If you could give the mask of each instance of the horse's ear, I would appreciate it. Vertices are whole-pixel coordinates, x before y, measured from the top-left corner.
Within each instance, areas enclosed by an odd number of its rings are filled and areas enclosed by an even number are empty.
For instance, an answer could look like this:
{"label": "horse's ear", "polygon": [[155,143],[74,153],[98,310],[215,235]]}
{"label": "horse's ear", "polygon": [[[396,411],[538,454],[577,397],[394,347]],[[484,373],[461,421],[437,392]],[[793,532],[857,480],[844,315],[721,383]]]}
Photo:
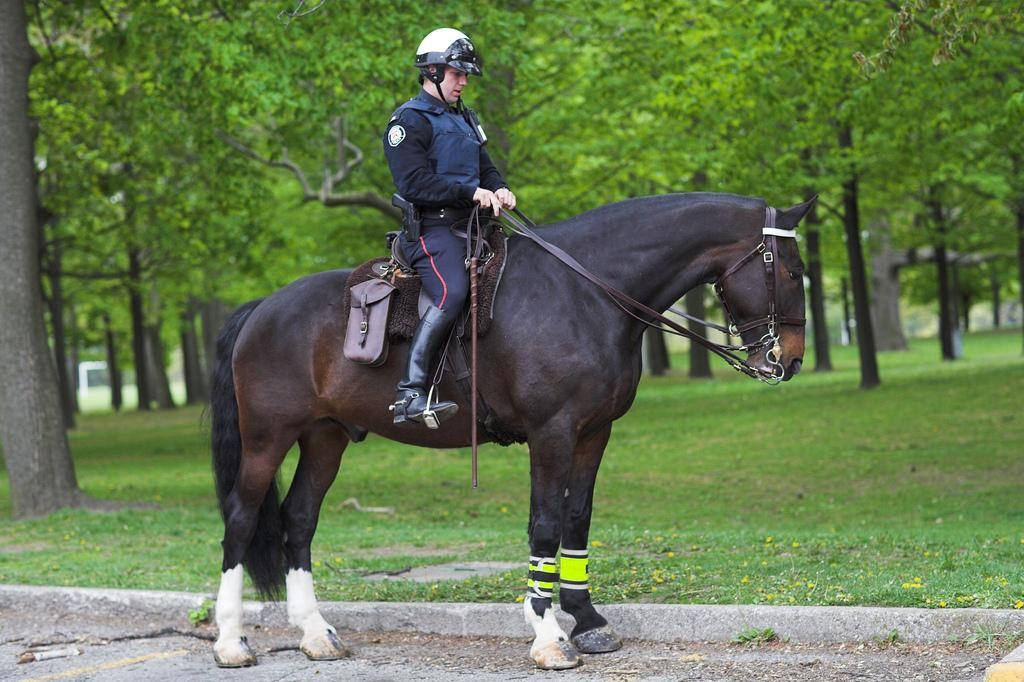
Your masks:
{"label": "horse's ear", "polygon": [[816,203],[819,195],[815,194],[812,198],[805,202],[779,211],[776,218],[776,226],[782,229],[791,229],[795,228]]}

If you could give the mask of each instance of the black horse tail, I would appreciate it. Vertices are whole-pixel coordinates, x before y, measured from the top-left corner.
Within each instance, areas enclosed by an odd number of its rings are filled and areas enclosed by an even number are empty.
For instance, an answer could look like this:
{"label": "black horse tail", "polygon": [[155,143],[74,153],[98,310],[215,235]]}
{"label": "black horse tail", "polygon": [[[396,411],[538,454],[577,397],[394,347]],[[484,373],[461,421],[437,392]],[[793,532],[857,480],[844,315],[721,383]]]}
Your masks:
{"label": "black horse tail", "polygon": [[[221,514],[227,525],[228,515],[227,501],[237,479],[242,453],[242,447],[232,363],[232,354],[237,337],[251,313],[263,299],[258,299],[241,305],[226,321],[217,339],[215,367],[213,371],[210,406],[212,425],[211,443],[214,475]],[[255,532],[242,560],[258,593],[265,598],[274,598],[279,595],[285,579],[283,546],[284,538],[276,477],[271,483],[259,509]],[[233,568],[225,565],[222,570]]]}

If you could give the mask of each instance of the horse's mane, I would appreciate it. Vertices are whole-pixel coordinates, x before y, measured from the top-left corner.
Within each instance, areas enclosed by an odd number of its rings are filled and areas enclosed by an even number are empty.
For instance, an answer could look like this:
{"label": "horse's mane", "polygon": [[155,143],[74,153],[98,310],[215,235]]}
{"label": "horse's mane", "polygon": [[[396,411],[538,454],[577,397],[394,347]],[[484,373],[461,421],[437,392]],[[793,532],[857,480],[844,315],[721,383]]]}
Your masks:
{"label": "horse's mane", "polygon": [[676,193],[630,198],[595,208],[567,219],[549,224],[545,229],[559,229],[575,230],[580,222],[590,223],[608,221],[636,220],[642,217],[641,213],[649,211],[654,212],[667,209],[680,209],[700,204],[712,203],[733,205],[739,208],[759,209],[767,205],[763,198],[726,193],[704,192],[690,192],[688,193]]}

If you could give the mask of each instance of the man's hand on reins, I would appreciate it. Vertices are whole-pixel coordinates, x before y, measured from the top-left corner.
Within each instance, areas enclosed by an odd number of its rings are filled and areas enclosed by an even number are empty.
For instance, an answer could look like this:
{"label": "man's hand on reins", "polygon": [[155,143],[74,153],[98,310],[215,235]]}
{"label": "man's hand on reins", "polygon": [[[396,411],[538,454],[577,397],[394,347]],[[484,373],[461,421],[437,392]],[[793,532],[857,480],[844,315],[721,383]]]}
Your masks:
{"label": "man's hand on reins", "polygon": [[502,187],[495,192],[495,195],[504,207],[508,209],[514,209],[516,205],[516,198],[513,192],[508,187]]}
{"label": "man's hand on reins", "polygon": [[483,211],[490,207],[493,211],[494,216],[498,216],[502,202],[495,193],[479,186],[475,191],[473,198],[474,202],[478,203]]}

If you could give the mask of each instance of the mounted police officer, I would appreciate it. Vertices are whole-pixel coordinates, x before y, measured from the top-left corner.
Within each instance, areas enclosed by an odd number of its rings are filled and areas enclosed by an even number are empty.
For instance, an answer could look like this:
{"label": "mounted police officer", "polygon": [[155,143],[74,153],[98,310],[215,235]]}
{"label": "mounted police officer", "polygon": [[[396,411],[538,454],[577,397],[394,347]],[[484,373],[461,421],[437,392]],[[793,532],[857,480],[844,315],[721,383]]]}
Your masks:
{"label": "mounted police officer", "polygon": [[486,137],[474,113],[463,105],[461,96],[470,75],[481,75],[481,60],[466,34],[451,28],[440,28],[429,33],[416,49],[415,66],[419,68],[421,89],[417,96],[397,108],[389,121],[383,140],[385,154],[398,192],[394,202],[403,208],[403,251],[434,303],[423,316],[413,336],[404,374],[398,385],[393,410],[395,423],[422,422],[432,428],[456,413],[459,406],[450,401],[428,401],[431,360],[443,344],[466,299],[469,287],[464,242],[450,231],[454,223],[467,220],[474,203],[497,216],[501,207],[514,208],[516,200],[485,150]]}

